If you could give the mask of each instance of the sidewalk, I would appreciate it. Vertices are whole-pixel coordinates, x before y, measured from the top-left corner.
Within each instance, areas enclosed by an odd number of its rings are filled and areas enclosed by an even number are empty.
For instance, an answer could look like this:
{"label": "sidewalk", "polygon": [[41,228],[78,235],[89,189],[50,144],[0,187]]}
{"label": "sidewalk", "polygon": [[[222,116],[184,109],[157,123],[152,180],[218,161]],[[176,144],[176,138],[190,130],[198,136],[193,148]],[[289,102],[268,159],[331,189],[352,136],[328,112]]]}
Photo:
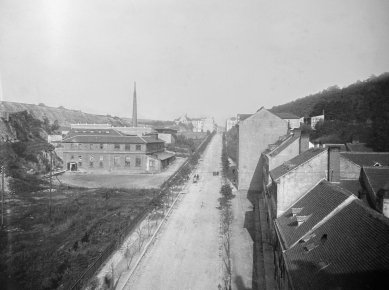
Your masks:
{"label": "sidewalk", "polygon": [[231,200],[231,204],[234,218],[231,227],[232,232],[231,239],[232,280],[232,289],[236,290],[253,289],[253,242],[252,233],[250,236],[250,228],[253,228],[253,207],[251,203],[247,198],[247,192],[238,191],[233,186],[233,194],[237,196]]}

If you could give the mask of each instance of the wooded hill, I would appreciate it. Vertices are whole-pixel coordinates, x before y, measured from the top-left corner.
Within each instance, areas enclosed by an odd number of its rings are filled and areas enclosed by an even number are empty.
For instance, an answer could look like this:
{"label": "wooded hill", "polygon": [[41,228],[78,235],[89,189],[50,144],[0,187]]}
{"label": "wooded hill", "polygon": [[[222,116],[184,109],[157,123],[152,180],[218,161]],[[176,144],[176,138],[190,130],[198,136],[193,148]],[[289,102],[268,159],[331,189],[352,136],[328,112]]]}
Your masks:
{"label": "wooded hill", "polygon": [[335,85],[328,88],[318,93],[278,106],[274,106],[271,110],[273,112],[288,112],[301,117],[305,117],[321,115],[324,109],[325,117],[325,122],[318,125],[316,132],[313,132],[313,138],[323,142],[332,142],[341,143],[350,142],[352,138],[358,137],[362,141],[366,142],[376,151],[389,151],[389,73],[387,72],[377,76],[372,76],[366,80],[357,82],[342,89]]}

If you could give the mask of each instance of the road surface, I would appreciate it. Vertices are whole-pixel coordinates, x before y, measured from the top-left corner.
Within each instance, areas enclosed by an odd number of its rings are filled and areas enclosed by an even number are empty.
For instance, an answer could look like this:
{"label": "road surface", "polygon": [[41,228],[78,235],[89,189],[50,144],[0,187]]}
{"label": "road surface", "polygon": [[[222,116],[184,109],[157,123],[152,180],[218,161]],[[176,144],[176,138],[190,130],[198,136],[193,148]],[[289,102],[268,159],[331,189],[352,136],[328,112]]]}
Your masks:
{"label": "road surface", "polygon": [[180,289],[218,289],[218,285],[222,283],[221,260],[219,256],[219,237],[220,213],[218,209],[221,183],[221,174],[214,177],[212,171],[221,171],[221,134],[216,134],[204,154],[202,163],[201,161],[195,173],[200,175],[198,183],[190,183],[187,189],[187,193],[182,196],[178,204],[177,209],[173,210],[171,215],[151,246],[124,289],[137,289],[141,290],[152,289],[169,290]]}

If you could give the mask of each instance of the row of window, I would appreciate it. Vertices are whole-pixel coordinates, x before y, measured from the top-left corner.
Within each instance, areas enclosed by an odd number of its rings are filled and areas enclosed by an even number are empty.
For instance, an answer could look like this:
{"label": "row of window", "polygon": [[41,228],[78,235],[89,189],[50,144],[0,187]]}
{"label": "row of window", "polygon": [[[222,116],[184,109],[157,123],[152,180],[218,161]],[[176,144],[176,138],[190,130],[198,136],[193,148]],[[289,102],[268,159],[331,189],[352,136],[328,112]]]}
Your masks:
{"label": "row of window", "polygon": [[[104,144],[84,144],[80,143],[80,144],[75,143],[71,143],[70,145],[70,149],[84,149],[88,150],[104,149]],[[124,144],[125,150],[127,151],[131,151],[131,144]],[[138,144],[134,146],[136,151],[141,151],[142,149],[142,145]],[[114,144],[114,150],[120,150],[120,145],[122,144]]]}
{"label": "row of window", "polygon": [[[142,160],[141,156],[136,156],[135,159],[135,167],[141,167],[142,165]],[[126,167],[130,167],[131,165],[131,157],[129,156],[125,156],[124,162],[124,166]],[[114,167],[119,167],[121,166],[120,157],[118,156],[114,156]],[[89,167],[94,167],[95,163],[94,162],[94,156],[89,156]],[[99,167],[104,167],[104,156],[100,156],[99,161]],[[78,166],[82,168],[82,156],[79,156],[78,161]],[[151,160],[150,159],[149,164],[150,168],[155,166],[155,160]],[[74,155],[71,155],[71,159],[74,159]]]}

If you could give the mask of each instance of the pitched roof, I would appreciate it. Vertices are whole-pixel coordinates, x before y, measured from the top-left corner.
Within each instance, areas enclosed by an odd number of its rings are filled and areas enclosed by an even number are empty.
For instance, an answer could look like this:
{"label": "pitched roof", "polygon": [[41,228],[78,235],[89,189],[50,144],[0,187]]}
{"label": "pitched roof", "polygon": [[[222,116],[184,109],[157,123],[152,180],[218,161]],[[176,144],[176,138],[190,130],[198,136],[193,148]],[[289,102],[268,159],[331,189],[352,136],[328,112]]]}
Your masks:
{"label": "pitched roof", "polygon": [[[283,238],[283,243],[286,249],[288,248],[300,239],[319,222],[329,214],[348,198],[353,194],[339,187],[324,180],[322,180],[289,208],[283,215],[276,219],[276,223],[278,227],[279,231]],[[296,216],[308,216],[309,218],[299,226],[298,225]],[[292,209],[302,209],[293,218]]]}
{"label": "pitched roof", "polygon": [[63,143],[94,143],[117,144],[135,144],[158,143],[163,143],[166,142],[160,139],[156,140],[154,137],[142,136],[143,137],[135,136],[106,136],[92,135],[79,135],[70,137],[63,140]]}
{"label": "pitched roof", "polygon": [[291,135],[287,137],[287,139],[281,141],[280,144],[276,144],[276,143],[280,141],[280,140],[276,142],[275,145],[279,145],[276,148],[271,151],[270,151],[269,155],[272,157],[276,156],[277,155],[285,149],[294,142],[299,139],[299,136],[298,136]]}
{"label": "pitched roof", "polygon": [[94,135],[103,136],[122,136],[124,135],[120,132],[116,130],[111,128],[97,129],[86,129],[72,128],[67,135],[67,138],[83,135],[88,136]]}
{"label": "pitched roof", "polygon": [[271,112],[275,115],[282,119],[299,119],[301,118],[297,116],[290,113],[275,113]]}
{"label": "pitched roof", "polygon": [[298,155],[290,160],[279,166],[270,171],[270,174],[273,180],[275,180],[281,177],[287,173],[291,171],[308,161],[322,153],[326,151],[328,149],[324,148],[312,148]]}
{"label": "pitched roof", "polygon": [[366,146],[366,143],[346,143],[346,145],[345,145],[349,151],[354,152],[371,152],[374,150],[371,148]]}
{"label": "pitched roof", "polygon": [[340,182],[339,186],[344,189],[347,190],[357,196],[358,196],[358,192],[361,188],[360,181],[358,180],[340,180]]}
{"label": "pitched roof", "polygon": [[360,166],[360,167],[365,166],[373,166],[377,163],[378,163],[382,166],[388,166],[389,164],[389,152],[380,152],[382,153],[374,152],[340,152],[341,156]]}
{"label": "pitched roof", "polygon": [[367,177],[369,184],[365,186],[370,186],[374,193],[377,194],[378,191],[384,187],[389,181],[389,167],[387,166],[376,166],[371,167],[363,167],[362,169],[365,173]]}
{"label": "pitched roof", "polygon": [[318,290],[339,289],[389,289],[389,282],[388,278],[389,272],[389,219],[365,206],[358,200],[354,200],[313,232],[316,235],[306,242],[297,244],[285,252],[288,273],[294,289],[314,289]]}

